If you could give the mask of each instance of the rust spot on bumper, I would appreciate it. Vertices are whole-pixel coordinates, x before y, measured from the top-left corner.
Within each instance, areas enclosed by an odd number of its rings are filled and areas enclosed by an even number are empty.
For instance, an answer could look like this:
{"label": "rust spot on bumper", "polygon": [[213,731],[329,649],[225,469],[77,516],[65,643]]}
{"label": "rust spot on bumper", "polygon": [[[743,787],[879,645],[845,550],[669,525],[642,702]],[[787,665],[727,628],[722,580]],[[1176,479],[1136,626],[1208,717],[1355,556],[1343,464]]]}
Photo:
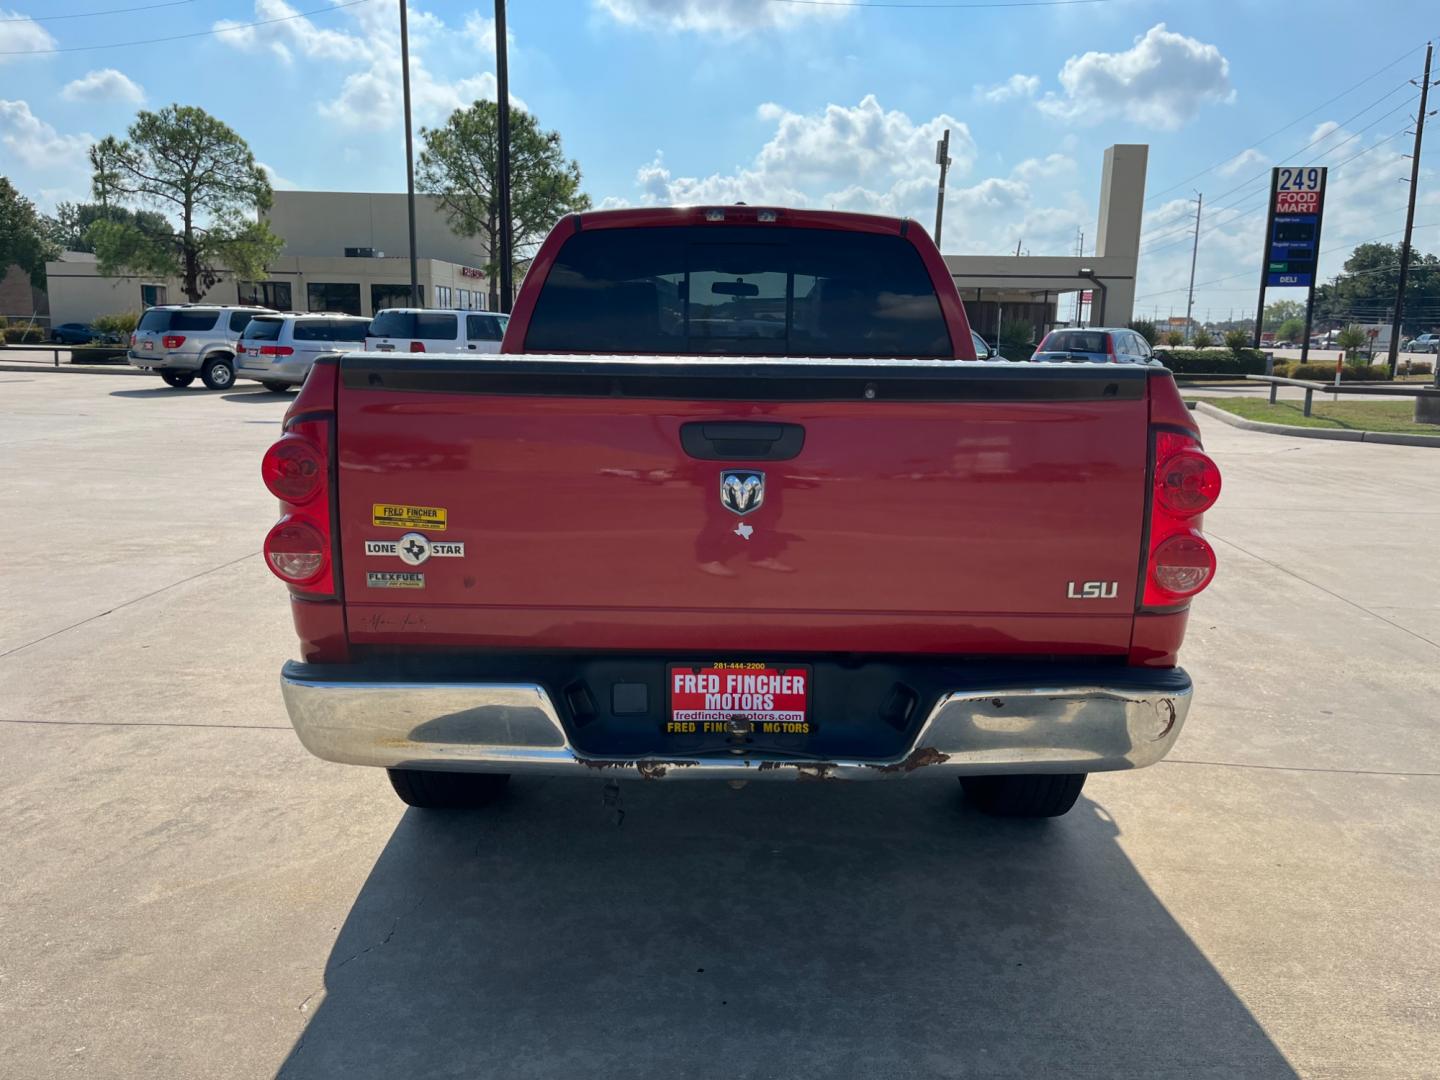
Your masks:
{"label": "rust spot on bumper", "polygon": [[926,766],[941,764],[949,760],[950,756],[933,748],[926,747],[916,749],[901,762],[883,766],[877,766],[879,771],[885,773],[909,773]]}

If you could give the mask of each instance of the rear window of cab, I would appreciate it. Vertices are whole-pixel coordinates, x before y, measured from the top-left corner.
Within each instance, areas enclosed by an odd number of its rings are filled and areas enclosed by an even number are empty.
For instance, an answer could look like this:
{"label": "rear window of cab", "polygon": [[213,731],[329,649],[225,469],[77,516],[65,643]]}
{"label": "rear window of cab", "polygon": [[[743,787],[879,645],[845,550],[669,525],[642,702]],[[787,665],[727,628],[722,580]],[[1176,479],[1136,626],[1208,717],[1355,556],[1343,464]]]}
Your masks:
{"label": "rear window of cab", "polygon": [[902,236],[807,228],[664,226],[581,231],[566,239],[537,298],[523,345],[526,352],[725,354],[808,357],[943,358],[955,355],[933,282],[916,247]]}

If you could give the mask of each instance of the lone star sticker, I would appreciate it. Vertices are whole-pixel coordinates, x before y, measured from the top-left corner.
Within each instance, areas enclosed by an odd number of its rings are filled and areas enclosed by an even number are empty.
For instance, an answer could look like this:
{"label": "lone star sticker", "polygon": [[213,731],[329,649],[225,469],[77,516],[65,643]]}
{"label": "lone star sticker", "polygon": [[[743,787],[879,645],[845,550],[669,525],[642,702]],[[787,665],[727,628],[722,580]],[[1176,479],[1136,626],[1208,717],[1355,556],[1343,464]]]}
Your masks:
{"label": "lone star sticker", "polygon": [[746,540],[749,539],[754,531],[753,527],[747,523],[741,522],[734,531],[735,534]]}

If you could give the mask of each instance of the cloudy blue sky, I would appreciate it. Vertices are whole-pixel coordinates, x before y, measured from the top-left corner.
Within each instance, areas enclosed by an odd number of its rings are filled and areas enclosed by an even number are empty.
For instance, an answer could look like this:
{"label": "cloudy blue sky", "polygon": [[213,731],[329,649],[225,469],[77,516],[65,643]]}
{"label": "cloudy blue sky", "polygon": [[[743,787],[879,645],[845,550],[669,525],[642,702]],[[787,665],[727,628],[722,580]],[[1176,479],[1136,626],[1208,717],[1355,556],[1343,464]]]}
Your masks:
{"label": "cloudy blue sky", "polygon": [[[1138,306],[1163,315],[1184,303],[1194,188],[1205,192],[1197,306],[1218,318],[1253,302],[1268,167],[1274,164],[1327,164],[1333,167],[1322,268],[1332,273],[1355,241],[1397,238],[1404,222],[1410,122],[1426,36],[1440,32],[1440,5],[1431,0],[1314,0],[1300,5],[1257,0],[1075,0],[1063,2],[912,0],[511,0],[511,91],[581,162],[587,191],[601,205],[746,201],[895,212],[933,220],[935,138],[949,126],[953,160],[944,243],[947,252],[1073,253],[1079,230],[1093,243],[1102,150],[1115,141],[1152,146]],[[394,0],[79,0],[0,0],[0,170],[43,207],[88,194],[84,149],[94,138],[123,131],[138,109],[179,102],[207,108],[244,135],[279,187],[403,191],[397,16]],[[416,122],[435,125],[455,106],[494,94],[492,4],[421,0],[410,7]],[[1440,131],[1425,156],[1416,246],[1440,252]]]}

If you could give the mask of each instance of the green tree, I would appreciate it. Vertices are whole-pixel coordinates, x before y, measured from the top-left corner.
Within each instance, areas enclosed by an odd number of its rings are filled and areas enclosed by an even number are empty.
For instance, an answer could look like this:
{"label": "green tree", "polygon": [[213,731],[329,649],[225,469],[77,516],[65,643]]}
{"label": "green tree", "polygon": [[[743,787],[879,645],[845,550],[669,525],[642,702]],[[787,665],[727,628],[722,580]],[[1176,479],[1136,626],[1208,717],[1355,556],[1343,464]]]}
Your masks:
{"label": "green tree", "polygon": [[[1263,329],[1269,331],[1277,331],[1290,320],[1302,320],[1302,330],[1297,332],[1295,336],[1303,332],[1303,325],[1304,305],[1298,301],[1288,300],[1279,300],[1267,304],[1265,308]],[[1288,336],[1281,333],[1282,337]]]}
{"label": "green tree", "polygon": [[1280,323],[1277,332],[1277,340],[1296,342],[1304,335],[1304,322],[1302,317],[1291,317]]}
{"label": "green tree", "polygon": [[[1344,264],[1343,272],[1316,289],[1315,317],[1318,321],[1377,323],[1392,319],[1399,282],[1400,245],[1367,242],[1354,248]],[[1440,258],[1413,250],[1405,298],[1406,315],[1401,334],[1407,336],[1429,328],[1424,314],[1440,308]]]}
{"label": "green tree", "polygon": [[1185,336],[1183,332],[1179,330],[1171,330],[1166,332],[1165,337],[1166,344],[1172,347],[1178,347],[1184,345],[1185,341]]}
{"label": "green tree", "polygon": [[36,211],[33,203],[18,192],[7,177],[0,176],[0,277],[11,264],[19,265],[36,288],[45,288],[45,264],[47,260],[57,258],[59,249],[48,236],[43,219]]}
{"label": "green tree", "polygon": [[271,185],[244,140],[227,125],[197,107],[173,105],[154,113],[141,110],[123,142],[109,136],[91,148],[92,188],[104,209],[126,202],[164,209],[169,214],[165,231],[151,231],[132,219],[101,218],[90,225],[85,236],[93,246],[102,273],[129,271],[179,277],[188,300],[195,303],[214,285],[222,268],[251,279],[266,277],[266,265],[278,251],[282,242],[254,214],[272,205]]}
{"label": "green tree", "polygon": [[1192,336],[1192,344],[1197,348],[1203,349],[1211,346],[1214,342],[1214,338],[1211,332],[1204,327],[1198,327],[1194,332]]}
{"label": "green tree", "polygon": [[1128,323],[1128,328],[1140,334],[1152,348],[1159,342],[1159,331],[1154,321],[1143,319],[1136,319]]}
{"label": "green tree", "polygon": [[94,253],[94,246],[88,234],[90,227],[97,222],[106,220],[132,224],[142,231],[152,235],[164,235],[172,230],[164,215],[150,210],[131,210],[124,207],[108,206],[101,203],[75,203],[63,202],[58,204],[54,214],[46,218],[47,231],[51,239],[64,250]]}
{"label": "green tree", "polygon": [[[467,108],[454,111],[441,128],[421,128],[423,147],[417,166],[418,188],[437,197],[452,227],[462,235],[482,238],[489,257],[485,268],[490,284],[490,309],[499,308],[498,256],[500,224],[498,190],[498,107],[495,102],[477,101]],[[511,237],[517,268],[561,216],[590,208],[590,198],[580,191],[581,172],[577,162],[565,158],[558,133],[541,129],[534,115],[510,108],[511,163]]]}
{"label": "green tree", "polygon": [[1241,329],[1233,329],[1225,332],[1224,337],[1225,345],[1235,354],[1249,347],[1253,337],[1253,332]]}
{"label": "green tree", "polygon": [[1367,345],[1369,339],[1365,331],[1358,326],[1349,324],[1339,332],[1336,338],[1336,343],[1344,352],[1348,360],[1354,360],[1362,349]]}

